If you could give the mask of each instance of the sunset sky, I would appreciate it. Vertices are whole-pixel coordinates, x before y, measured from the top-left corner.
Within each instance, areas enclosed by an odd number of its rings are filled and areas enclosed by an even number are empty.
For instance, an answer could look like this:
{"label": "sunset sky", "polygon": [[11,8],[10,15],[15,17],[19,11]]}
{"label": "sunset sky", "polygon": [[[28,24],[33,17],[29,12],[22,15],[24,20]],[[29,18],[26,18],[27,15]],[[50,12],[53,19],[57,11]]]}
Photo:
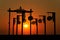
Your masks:
{"label": "sunset sky", "polygon": [[[53,12],[56,12],[56,32],[57,34],[60,34],[60,0],[0,0],[0,36],[2,33],[3,35],[7,35],[8,34],[8,22],[9,22],[8,17],[9,17],[8,15],[10,14],[7,12],[8,9],[11,8],[11,9],[19,9],[20,6],[22,6],[22,8],[28,10],[32,9],[35,12],[32,13],[32,15],[34,18],[38,18],[39,19],[39,15],[46,15],[46,18],[47,18],[48,14],[46,12],[52,12],[53,11]],[[49,21],[47,20],[46,24],[47,26],[46,27],[48,28],[46,29],[47,30],[47,34],[53,34],[54,32],[53,32],[53,21]],[[44,34],[44,23],[39,23],[39,34]],[[11,29],[12,29],[12,18],[17,16],[15,15],[16,13],[11,13]],[[35,25],[32,25],[32,34],[36,34],[35,31],[36,30]],[[29,28],[28,29],[25,28],[24,30],[24,33],[29,34]],[[29,14],[26,14],[27,16],[26,16],[27,18],[26,19],[27,19],[27,22],[29,26],[29,21],[28,21],[27,17],[28,18]],[[11,34],[12,34],[12,30],[11,30]],[[20,34],[20,31],[19,31],[19,34]],[[18,25],[21,26],[21,25]],[[20,30],[20,29],[19,29]]]}

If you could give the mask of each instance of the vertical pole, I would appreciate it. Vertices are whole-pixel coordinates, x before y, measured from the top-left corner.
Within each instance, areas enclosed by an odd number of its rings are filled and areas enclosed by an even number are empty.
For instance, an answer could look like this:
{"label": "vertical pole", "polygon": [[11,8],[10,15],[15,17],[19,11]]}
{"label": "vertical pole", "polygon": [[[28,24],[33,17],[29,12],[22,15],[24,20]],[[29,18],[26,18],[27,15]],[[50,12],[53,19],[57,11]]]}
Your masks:
{"label": "vertical pole", "polygon": [[23,21],[24,12],[22,12],[22,28],[21,33],[23,36],[23,23],[24,19]]}
{"label": "vertical pole", "polygon": [[9,26],[8,31],[8,35],[10,35],[10,14],[11,16],[10,11],[10,7],[9,10]]}
{"label": "vertical pole", "polygon": [[56,26],[55,17],[55,13],[53,13],[53,17],[54,25],[54,35],[56,35]]}
{"label": "vertical pole", "polygon": [[16,30],[16,35],[18,35],[18,23],[19,17],[18,19],[19,15],[17,15],[17,19]]}
{"label": "vertical pole", "polygon": [[14,28],[15,22],[15,18],[13,18],[13,31],[12,32],[14,36]]}
{"label": "vertical pole", "polygon": [[56,22],[54,20],[54,35],[56,35]]}
{"label": "vertical pole", "polygon": [[38,36],[38,24],[37,19],[35,19],[36,21],[36,33]]}
{"label": "vertical pole", "polygon": [[[23,36],[23,16],[22,16],[22,30],[21,30],[22,31],[21,33],[22,33]],[[22,14],[23,15],[23,14]]]}
{"label": "vertical pole", "polygon": [[[30,36],[31,34],[31,19],[30,21]],[[32,16],[31,12],[30,15],[31,16]]]}
{"label": "vertical pole", "polygon": [[16,35],[18,35],[18,22],[16,25]]}
{"label": "vertical pole", "polygon": [[30,36],[31,34],[31,19],[30,21]]}
{"label": "vertical pole", "polygon": [[43,16],[44,24],[44,35],[46,35],[46,16]]}

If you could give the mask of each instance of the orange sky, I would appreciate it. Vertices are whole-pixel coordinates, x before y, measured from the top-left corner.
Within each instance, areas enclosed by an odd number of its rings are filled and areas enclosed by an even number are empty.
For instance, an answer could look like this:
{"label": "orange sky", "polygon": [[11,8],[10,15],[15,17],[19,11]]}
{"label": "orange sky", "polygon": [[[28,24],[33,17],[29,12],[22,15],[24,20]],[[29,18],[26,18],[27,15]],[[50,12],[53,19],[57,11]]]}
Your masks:
{"label": "orange sky", "polygon": [[[56,13],[56,28],[57,34],[60,34],[60,30],[59,32],[60,28],[60,24],[59,26],[60,22],[60,0],[0,0],[0,19],[1,17],[0,24],[0,34],[4,34],[2,35],[7,34],[8,34],[8,14],[7,10],[10,8],[14,9],[18,9],[21,5],[22,7],[23,8],[27,10],[30,10],[28,9],[32,8],[34,12],[32,13],[34,14],[32,14],[34,18],[38,18],[38,14],[39,15],[43,14],[47,16],[46,12],[51,11],[55,11]],[[47,34],[51,34],[52,33],[53,35],[53,22],[52,21],[50,22],[47,21],[47,27],[46,31],[47,29]],[[43,27],[44,29],[43,23],[40,23],[39,26],[40,26],[40,30],[39,33],[41,34],[45,33],[42,31],[44,30]],[[12,13],[11,16],[11,28],[12,26],[12,18],[15,17],[15,14]],[[27,13],[27,15],[28,15],[28,14]],[[50,26],[49,27],[49,25],[50,25]],[[42,27],[41,28],[41,26],[42,26]]]}

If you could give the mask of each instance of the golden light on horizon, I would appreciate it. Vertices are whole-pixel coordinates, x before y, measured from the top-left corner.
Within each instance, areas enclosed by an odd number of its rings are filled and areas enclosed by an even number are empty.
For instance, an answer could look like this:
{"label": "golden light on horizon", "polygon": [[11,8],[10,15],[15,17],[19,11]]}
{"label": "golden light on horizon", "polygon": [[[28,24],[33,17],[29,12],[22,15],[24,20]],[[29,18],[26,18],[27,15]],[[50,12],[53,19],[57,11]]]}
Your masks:
{"label": "golden light on horizon", "polygon": [[23,26],[24,28],[28,28],[30,26],[26,23],[24,23]]}
{"label": "golden light on horizon", "polygon": [[28,22],[24,22],[26,23],[23,23],[23,34],[25,35],[29,35],[30,33],[30,27]]}

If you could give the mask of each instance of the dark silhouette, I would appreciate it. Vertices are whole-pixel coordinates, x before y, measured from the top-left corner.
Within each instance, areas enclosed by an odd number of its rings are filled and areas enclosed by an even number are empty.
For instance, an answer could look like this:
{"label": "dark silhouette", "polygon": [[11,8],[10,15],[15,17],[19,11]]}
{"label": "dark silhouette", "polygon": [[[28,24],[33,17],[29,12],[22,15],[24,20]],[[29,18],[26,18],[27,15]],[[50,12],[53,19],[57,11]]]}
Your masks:
{"label": "dark silhouette", "polygon": [[20,24],[20,17],[19,19],[20,15],[17,15],[17,19],[16,30],[16,35],[18,35],[18,24]]}
{"label": "dark silhouette", "polygon": [[15,18],[13,18],[13,29],[12,27],[13,31],[12,32],[14,36],[14,28],[15,22]]}
{"label": "dark silhouette", "polygon": [[46,36],[46,16],[43,16],[44,28],[44,33]]}
{"label": "dark silhouette", "polygon": [[36,24],[36,35],[38,35],[38,19],[36,18],[32,18],[36,20],[34,21],[32,21],[31,24]]}
{"label": "dark silhouette", "polygon": [[31,34],[31,20],[33,20],[32,13],[33,12],[31,8],[30,10],[30,17],[29,15],[28,19],[30,22],[30,36]]}
{"label": "dark silhouette", "polygon": [[[8,30],[9,33],[8,34],[10,35],[10,19],[11,13],[10,12],[14,12],[22,14],[22,28],[21,33],[23,36],[23,22],[27,21],[25,19],[25,13],[30,13],[30,18],[31,16],[32,11],[33,12],[31,8],[30,11],[26,10],[25,10],[20,7],[19,9],[13,10],[12,11],[9,7],[8,13],[9,11],[9,32]],[[20,23],[19,21],[18,23],[19,19],[17,15],[17,23],[16,31],[16,35],[18,35],[18,24]],[[31,19],[30,21],[30,26],[31,24]],[[31,29],[31,26],[30,27]]]}
{"label": "dark silhouette", "polygon": [[42,15],[39,15],[39,17],[43,17],[43,19],[44,20],[39,19],[39,23],[41,23],[43,20],[44,23],[44,35],[46,35],[46,16]]}
{"label": "dark silhouette", "polygon": [[[30,13],[30,17],[29,15],[28,20],[30,21],[30,36],[31,34],[31,26],[32,22],[31,21],[34,19],[35,19],[35,23],[34,21],[33,24],[36,24],[36,33],[38,36],[38,22],[41,23],[43,21],[44,23],[44,35],[46,35],[46,16],[44,15],[39,15],[39,17],[43,17],[43,19],[44,20],[40,19],[39,20],[36,18],[33,18],[32,13],[33,12],[32,9],[28,10],[22,9],[20,6],[20,8],[15,10],[11,10],[11,9],[10,7],[8,11],[9,13],[9,24],[8,33],[10,36],[10,19],[11,13],[9,12],[16,12],[18,14],[18,13],[23,15],[21,15],[22,17],[22,29],[21,27],[22,31],[21,29],[21,35],[23,35],[23,22],[26,22],[25,15],[25,13]],[[52,17],[50,16],[47,17],[47,19],[48,21],[53,20],[54,24],[54,35],[56,35],[56,30],[55,17],[55,12],[46,12],[48,13],[52,13]],[[21,16],[19,15],[17,15],[17,18],[13,18],[13,36],[14,34],[14,29],[15,19],[17,19],[16,30],[16,35],[18,35],[18,24],[20,24],[19,18],[20,19],[19,17]]]}
{"label": "dark silhouette", "polygon": [[10,17],[11,15],[10,10],[11,10],[10,7],[8,11],[9,13],[9,24],[8,31],[8,35],[10,35]]}
{"label": "dark silhouette", "polygon": [[47,17],[47,20],[50,20],[48,21],[53,20],[54,24],[54,35],[56,35],[56,25],[55,16],[55,12],[48,12],[46,13],[51,13],[52,15],[52,17],[50,16]]}

